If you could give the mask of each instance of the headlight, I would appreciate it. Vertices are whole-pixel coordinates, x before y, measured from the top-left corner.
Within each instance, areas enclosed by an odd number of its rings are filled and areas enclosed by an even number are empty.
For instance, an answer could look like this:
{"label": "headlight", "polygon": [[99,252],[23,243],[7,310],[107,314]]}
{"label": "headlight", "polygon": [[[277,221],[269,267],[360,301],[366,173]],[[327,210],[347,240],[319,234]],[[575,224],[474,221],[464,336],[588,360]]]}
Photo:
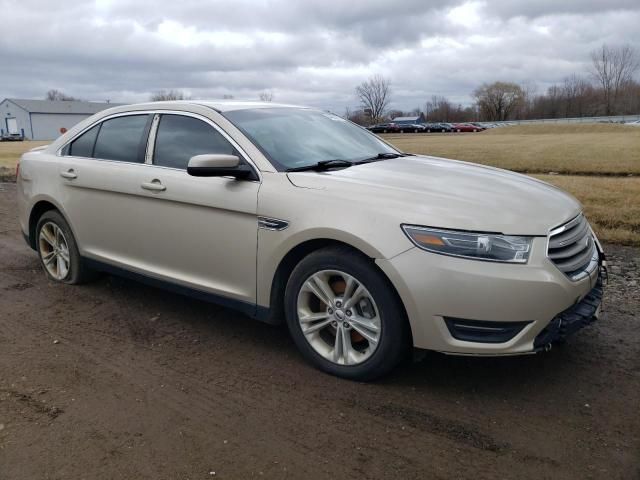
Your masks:
{"label": "headlight", "polygon": [[527,263],[529,256],[533,237],[513,236],[485,233],[455,231],[408,225],[402,225],[403,231],[416,246],[427,251],[447,255],[487,261],[515,263]]}

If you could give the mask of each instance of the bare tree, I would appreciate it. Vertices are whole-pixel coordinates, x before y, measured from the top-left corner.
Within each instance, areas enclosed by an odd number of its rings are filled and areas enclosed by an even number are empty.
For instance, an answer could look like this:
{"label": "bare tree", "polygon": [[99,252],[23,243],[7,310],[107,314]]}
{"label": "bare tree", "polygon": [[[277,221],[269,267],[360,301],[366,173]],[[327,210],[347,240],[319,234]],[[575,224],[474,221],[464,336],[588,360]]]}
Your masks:
{"label": "bare tree", "polygon": [[79,100],[74,97],[65,94],[61,91],[56,89],[50,89],[46,94],[46,95],[45,99],[51,101],[70,101]]}
{"label": "bare tree", "polygon": [[272,102],[274,98],[274,96],[273,92],[269,90],[265,90],[259,94],[259,97],[260,101],[267,102]]}
{"label": "bare tree", "polygon": [[492,84],[483,84],[472,93],[476,100],[480,115],[483,120],[494,121],[503,121],[509,119],[511,115],[522,103],[524,99],[524,93],[521,87],[515,83],[503,82],[495,82]]}
{"label": "bare tree", "polygon": [[380,75],[375,75],[356,87],[356,94],[359,99],[364,110],[369,110],[371,113],[371,117],[374,122],[380,122],[389,103],[391,90],[390,85],[390,81]]}
{"label": "bare tree", "polygon": [[639,66],[639,61],[635,52],[630,45],[625,45],[618,47],[610,47],[604,44],[599,48],[591,53],[592,65],[592,74],[602,89],[605,114],[612,115],[615,111],[621,90],[631,82],[634,74],[637,70]]}
{"label": "bare tree", "polygon": [[562,86],[564,105],[564,117],[581,117],[585,115],[585,113],[591,92],[593,89],[591,85],[584,79],[574,74],[565,78]]}
{"label": "bare tree", "polygon": [[364,110],[360,109],[353,109],[350,107],[346,107],[343,117],[351,121],[360,125],[367,125],[371,123],[371,118]]}
{"label": "bare tree", "polygon": [[182,100],[187,100],[191,97],[183,92],[184,91],[171,89],[169,90],[163,90],[158,91],[150,96],[150,101],[159,101]]}
{"label": "bare tree", "polygon": [[453,115],[454,107],[450,101],[446,97],[442,96],[433,95],[430,100],[426,102],[425,107],[426,116],[427,120],[438,122],[448,122],[454,120]]}

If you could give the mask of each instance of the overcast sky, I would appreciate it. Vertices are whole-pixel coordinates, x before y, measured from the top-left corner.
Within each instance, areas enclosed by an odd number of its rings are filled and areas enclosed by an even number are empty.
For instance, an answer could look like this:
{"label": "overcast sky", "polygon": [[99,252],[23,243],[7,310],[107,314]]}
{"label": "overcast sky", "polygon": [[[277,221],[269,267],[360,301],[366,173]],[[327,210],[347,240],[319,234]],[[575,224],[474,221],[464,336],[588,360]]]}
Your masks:
{"label": "overcast sky", "polygon": [[459,1],[395,0],[95,0],[0,0],[0,97],[40,98],[52,87],[83,99],[128,102],[147,100],[151,92],[161,89],[182,89],[195,98],[220,98],[227,93],[238,99],[256,99],[262,90],[271,90],[276,101],[311,105],[342,112],[345,106],[357,107],[353,88],[372,74],[381,74],[392,79],[392,107],[402,109],[420,108],[431,95],[444,95],[457,102],[469,105],[471,91],[482,82],[501,80],[532,84],[540,92],[571,74],[588,75],[589,52],[603,43],[612,45],[629,43],[640,53],[640,0],[524,0]]}

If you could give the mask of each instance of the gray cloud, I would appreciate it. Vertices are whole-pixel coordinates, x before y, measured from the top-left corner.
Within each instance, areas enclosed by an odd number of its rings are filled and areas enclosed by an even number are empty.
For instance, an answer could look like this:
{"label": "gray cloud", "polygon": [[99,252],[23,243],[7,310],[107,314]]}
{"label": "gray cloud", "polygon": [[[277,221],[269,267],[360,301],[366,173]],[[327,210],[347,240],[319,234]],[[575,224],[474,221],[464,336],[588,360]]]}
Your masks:
{"label": "gray cloud", "polygon": [[58,88],[72,95],[94,100],[145,101],[151,92],[164,88],[184,89],[197,98],[217,98],[229,93],[238,98],[256,98],[261,90],[271,89],[278,101],[309,104],[340,111],[346,106],[355,106],[354,86],[376,72],[392,78],[394,107],[407,109],[422,105],[433,94],[446,95],[456,102],[469,103],[471,91],[480,83],[499,79],[527,83],[541,90],[573,73],[587,75],[589,52],[602,43],[632,43],[640,51],[637,27],[640,22],[640,5],[630,1],[579,1],[553,2],[549,0],[518,2],[504,0],[457,2],[338,0],[281,1],[225,0],[206,2],[199,0],[168,1],[70,0],[61,5],[42,0],[0,0],[0,11],[4,12],[3,33],[0,37],[0,96],[42,97],[48,88]]}

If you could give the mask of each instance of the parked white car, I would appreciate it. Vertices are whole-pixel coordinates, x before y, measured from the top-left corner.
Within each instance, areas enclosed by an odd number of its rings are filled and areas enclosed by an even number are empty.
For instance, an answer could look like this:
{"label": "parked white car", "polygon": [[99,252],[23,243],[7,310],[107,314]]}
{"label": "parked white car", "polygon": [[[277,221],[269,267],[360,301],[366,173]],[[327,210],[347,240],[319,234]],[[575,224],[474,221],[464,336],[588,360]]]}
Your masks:
{"label": "parked white car", "polygon": [[533,178],[498,169],[463,162],[402,153],[373,134],[333,114],[307,108],[266,103],[180,101],[152,103],[112,108],[90,117],[50,144],[22,155],[17,183],[20,224],[28,244],[38,252],[46,274],[55,281],[72,284],[87,280],[95,270],[116,273],[230,306],[271,324],[286,321],[297,347],[309,361],[326,372],[353,379],[371,379],[390,371],[414,347],[454,354],[495,355],[523,354],[544,350],[597,317],[601,300],[604,254],[578,203],[571,195]]}

